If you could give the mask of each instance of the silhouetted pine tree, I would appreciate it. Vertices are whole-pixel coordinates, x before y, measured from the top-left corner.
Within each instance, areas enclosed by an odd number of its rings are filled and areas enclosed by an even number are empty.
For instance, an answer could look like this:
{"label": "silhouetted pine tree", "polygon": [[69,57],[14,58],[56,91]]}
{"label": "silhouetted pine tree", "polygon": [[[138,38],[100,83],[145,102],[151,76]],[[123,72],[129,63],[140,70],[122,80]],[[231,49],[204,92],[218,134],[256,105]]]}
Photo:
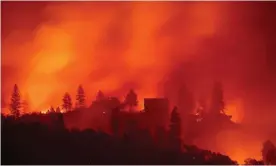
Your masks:
{"label": "silhouetted pine tree", "polygon": [[49,111],[50,113],[54,113],[55,111],[53,107],[51,106],[50,110]]}
{"label": "silhouetted pine tree", "polygon": [[181,148],[181,121],[180,116],[177,110],[177,106],[176,108],[175,106],[171,114],[170,123],[169,133],[170,135],[170,143],[173,149],[177,149]]}
{"label": "silhouetted pine tree", "polygon": [[15,83],[11,99],[10,108],[11,113],[14,117],[18,118],[20,115],[20,110],[21,106],[20,99],[20,93],[17,85]]}
{"label": "silhouetted pine tree", "polygon": [[98,92],[96,97],[96,101],[101,101],[105,99],[105,96],[101,90],[99,91]]}
{"label": "silhouetted pine tree", "polygon": [[125,99],[125,102],[124,103],[130,107],[130,109],[131,111],[133,107],[138,105],[138,100],[137,95],[134,91],[134,90],[131,89],[127,95]]}
{"label": "silhouetted pine tree", "polygon": [[70,95],[67,93],[66,92],[63,98],[63,105],[62,106],[64,110],[65,108],[66,112],[73,110],[72,109],[72,101]]}
{"label": "silhouetted pine tree", "polygon": [[224,110],[225,108],[224,98],[223,95],[223,91],[221,83],[217,82],[216,82],[213,88],[211,103],[210,111],[209,112],[213,114],[225,114]]}
{"label": "silhouetted pine tree", "polygon": [[84,90],[82,86],[83,85],[79,85],[77,92],[76,99],[77,100],[76,105],[77,108],[81,108],[85,107],[85,95]]}
{"label": "silhouetted pine tree", "polygon": [[60,113],[61,111],[59,107],[57,107],[56,110],[57,113]]}

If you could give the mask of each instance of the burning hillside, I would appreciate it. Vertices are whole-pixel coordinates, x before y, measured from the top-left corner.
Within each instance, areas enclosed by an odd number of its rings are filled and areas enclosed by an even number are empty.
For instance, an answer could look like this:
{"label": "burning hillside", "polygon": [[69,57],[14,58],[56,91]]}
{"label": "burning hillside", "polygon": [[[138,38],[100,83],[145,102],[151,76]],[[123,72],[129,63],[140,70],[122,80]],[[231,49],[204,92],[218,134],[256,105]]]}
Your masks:
{"label": "burning hillside", "polygon": [[[87,100],[86,106],[90,106],[95,99],[99,90],[103,91],[106,96],[117,96],[122,103],[129,90],[134,89],[138,96],[138,110],[143,109],[143,98],[165,97],[169,99],[171,111],[174,105],[180,105],[178,98],[180,89],[185,85],[195,102],[210,106],[213,82],[220,80],[222,84],[225,102],[225,113],[232,116],[232,120],[241,124],[243,129],[239,132],[225,131],[216,137],[229,139],[216,141],[217,147],[210,147],[241,160],[239,156],[259,157],[259,144],[267,139],[275,140],[275,129],[271,127],[275,123],[276,74],[275,63],[276,23],[275,2],[124,2],[1,2],[2,53],[1,70],[2,74],[1,95],[1,108],[5,107],[6,112],[14,84],[18,84],[21,96],[28,104],[28,108],[25,112],[37,112],[46,113],[51,106],[62,108],[62,99],[65,92],[69,93],[72,98],[72,105],[75,106],[75,98],[79,84],[83,85]],[[235,150],[231,147],[242,147],[245,151]],[[201,140],[202,146],[208,146],[205,140]],[[197,107],[186,108],[195,112]],[[248,142],[246,138],[252,138],[253,142]],[[185,101],[191,101],[188,96]],[[233,138],[238,141],[229,141]]]}

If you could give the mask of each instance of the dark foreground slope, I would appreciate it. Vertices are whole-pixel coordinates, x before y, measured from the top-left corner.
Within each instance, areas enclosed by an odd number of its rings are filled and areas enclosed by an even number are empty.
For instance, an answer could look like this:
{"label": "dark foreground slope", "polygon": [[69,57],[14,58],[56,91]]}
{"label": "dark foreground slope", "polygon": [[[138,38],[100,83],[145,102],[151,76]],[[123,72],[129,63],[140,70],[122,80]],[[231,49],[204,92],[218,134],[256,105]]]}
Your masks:
{"label": "dark foreground slope", "polygon": [[22,123],[13,123],[2,119],[2,164],[76,164],[236,164],[229,157],[207,151],[197,149],[196,147],[186,146],[185,152],[176,151],[159,148],[154,142],[150,136],[146,134],[142,136],[143,140],[134,139],[126,135],[122,137],[118,138],[104,133],[91,130],[78,131],[78,130],[69,131],[60,127],[53,128],[37,123],[26,124]]}

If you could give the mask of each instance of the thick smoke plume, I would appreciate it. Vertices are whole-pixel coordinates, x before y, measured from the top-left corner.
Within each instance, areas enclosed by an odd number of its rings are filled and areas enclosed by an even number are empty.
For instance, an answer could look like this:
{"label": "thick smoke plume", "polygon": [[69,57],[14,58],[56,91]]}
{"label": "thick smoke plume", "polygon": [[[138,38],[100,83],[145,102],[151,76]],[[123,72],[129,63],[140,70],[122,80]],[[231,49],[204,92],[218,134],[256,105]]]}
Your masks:
{"label": "thick smoke plume", "polygon": [[[2,107],[9,102],[9,98],[14,84],[18,84],[24,99],[28,96],[32,111],[39,111],[52,105],[56,106],[61,104],[61,98],[65,92],[69,92],[74,99],[79,84],[83,85],[89,101],[94,99],[98,90],[102,90],[108,95],[117,96],[122,99],[130,88],[135,89],[139,96],[141,106],[144,97],[159,97],[164,95],[164,91],[177,91],[180,82],[184,82],[193,93],[197,99],[203,96],[208,99],[213,82],[217,80],[221,81],[224,86],[227,113],[233,115],[233,120],[247,124],[245,131],[240,133],[226,131],[217,137],[221,140],[230,133],[229,140],[225,140],[227,145],[223,150],[236,158],[240,153],[229,150],[233,143],[230,138],[237,139],[248,155],[261,156],[258,151],[263,140],[276,135],[272,132],[276,119],[276,86],[276,58],[276,15],[274,2],[138,2],[3,2],[1,11],[2,29],[2,60],[1,64],[2,78]],[[253,142],[242,143],[251,138]],[[250,148],[255,150],[249,155]]]}

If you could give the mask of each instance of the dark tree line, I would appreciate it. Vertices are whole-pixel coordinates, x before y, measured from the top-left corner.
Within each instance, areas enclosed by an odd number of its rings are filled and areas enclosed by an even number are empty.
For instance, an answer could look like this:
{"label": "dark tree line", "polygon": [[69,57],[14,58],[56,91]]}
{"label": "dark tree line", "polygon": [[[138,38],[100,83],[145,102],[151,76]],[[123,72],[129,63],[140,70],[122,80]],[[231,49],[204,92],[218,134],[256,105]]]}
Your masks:
{"label": "dark tree line", "polygon": [[[29,104],[27,100],[27,99],[21,102],[21,98],[18,86],[15,83],[13,91],[11,98],[10,107],[11,116],[12,115],[15,117],[19,117],[21,113],[22,114],[29,112]],[[81,109],[86,108],[86,99],[85,92],[81,84],[78,88],[77,91],[75,108],[77,109]],[[138,104],[137,94],[131,89],[128,93],[125,99],[124,104],[130,107],[130,111],[131,110]],[[73,110],[73,104],[72,99],[69,93],[67,92],[63,95],[62,102],[62,109],[68,112]],[[98,91],[96,98],[96,101],[102,101],[106,99],[106,97],[102,91]],[[52,105],[48,111],[49,112],[61,112],[60,108],[58,106],[55,110]]]}
{"label": "dark tree line", "polygon": [[[46,165],[83,164],[87,165],[96,164],[142,164],[140,165],[149,164],[230,164],[236,164],[229,157],[211,152],[198,149],[194,152],[190,150],[183,152],[165,149],[161,149],[155,146],[150,136],[143,132],[139,133],[143,141],[135,139],[126,135],[123,137],[118,138],[99,131],[91,130],[83,130],[85,131],[73,130],[70,131],[63,128],[55,129],[54,130],[38,123],[24,124],[16,123],[15,121],[3,118],[4,122],[2,128],[2,145],[1,150],[2,164],[19,164],[30,165],[37,164]],[[208,160],[204,157],[207,155],[209,156]]]}
{"label": "dark tree line", "polygon": [[[169,138],[170,149],[179,151],[182,146],[181,136],[181,132],[183,132],[182,124],[183,122],[180,117],[181,110],[176,107],[172,111],[170,117],[170,123],[168,133]],[[222,85],[216,82],[213,88],[211,102],[211,106],[209,112],[213,115],[217,115],[221,114],[225,115],[224,108],[225,110],[225,102],[224,104]],[[264,144],[265,149],[263,152],[264,161],[260,161],[253,159],[247,159],[245,162],[249,164],[258,164],[263,163],[270,164],[275,163],[276,149],[271,142],[266,142],[265,146]],[[19,90],[17,85],[15,85],[13,91],[11,99],[10,110],[12,115],[18,119],[20,115],[20,111],[24,102],[21,103],[21,98]],[[181,106],[181,100],[179,100],[179,104],[180,108],[188,110],[192,110],[194,107],[194,102],[192,94],[188,91],[187,87],[183,86],[179,91],[180,99],[185,99],[186,103],[185,101]],[[116,139],[119,131],[119,122],[118,118],[121,107],[119,106],[112,110],[111,115],[111,127],[114,135]],[[130,112],[134,107],[138,105],[138,98],[136,93],[131,89],[127,94],[122,106],[129,106]],[[82,86],[80,85],[77,90],[76,101],[76,109],[86,107],[86,99],[84,90]],[[69,93],[65,93],[62,100],[63,100],[62,108],[68,112],[73,110],[72,98],[70,97]],[[105,101],[107,98],[102,91],[99,91],[96,96],[96,101]],[[57,113],[62,112],[58,106],[56,109],[52,107],[49,110],[50,113]],[[202,106],[198,109],[198,113],[202,114],[206,108],[203,101]],[[126,136],[125,140],[129,140],[128,136]],[[120,100],[119,103],[120,106]]]}

